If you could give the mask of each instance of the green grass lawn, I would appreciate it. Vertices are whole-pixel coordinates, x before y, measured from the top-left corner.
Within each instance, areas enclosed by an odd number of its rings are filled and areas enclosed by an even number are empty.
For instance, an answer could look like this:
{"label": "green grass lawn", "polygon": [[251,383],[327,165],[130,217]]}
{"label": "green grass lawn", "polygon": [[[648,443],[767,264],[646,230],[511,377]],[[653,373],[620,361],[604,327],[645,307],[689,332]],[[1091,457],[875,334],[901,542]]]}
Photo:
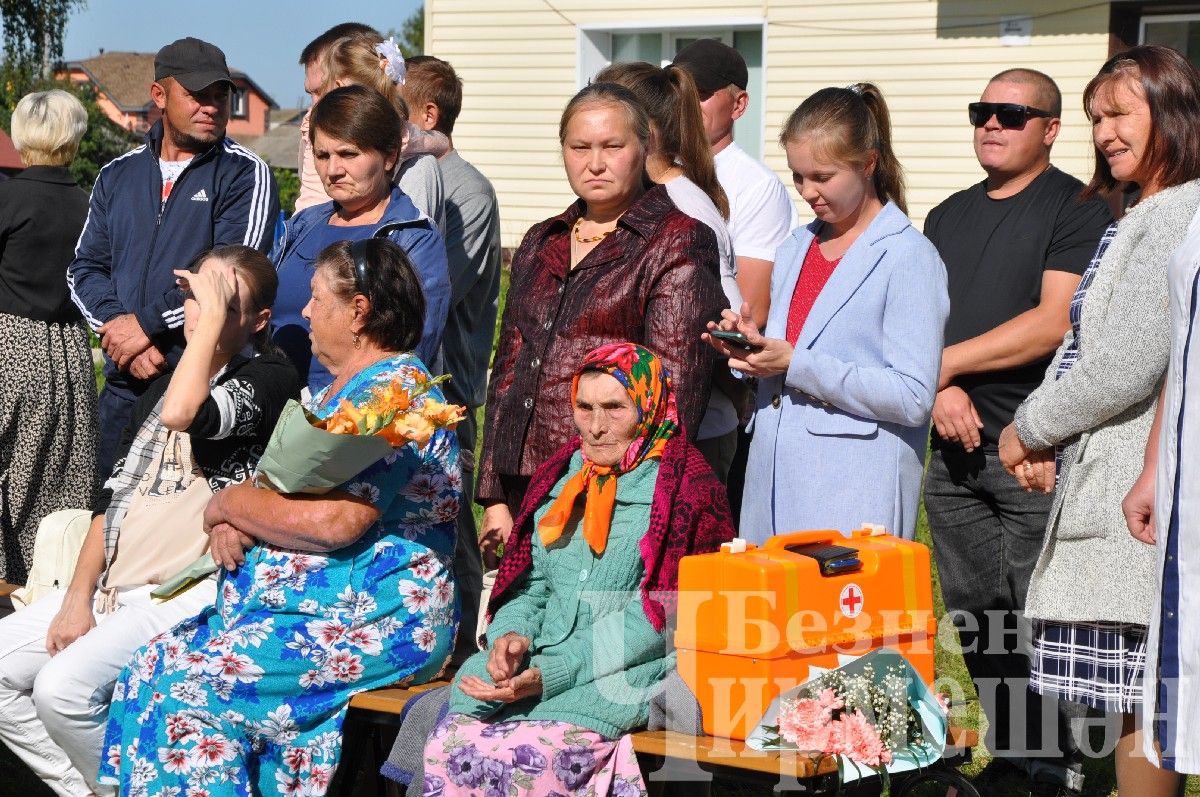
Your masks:
{"label": "green grass lawn", "polygon": [[[493,356],[497,347],[500,331],[500,322],[503,317],[510,280],[510,271],[506,266],[501,272],[500,290],[498,300],[498,309],[496,329],[493,340],[492,352]],[[477,427],[478,431],[475,450],[477,463],[481,461],[483,437],[483,425],[485,408],[481,406],[476,411]],[[483,508],[477,504],[472,504],[478,529],[482,521]]]}

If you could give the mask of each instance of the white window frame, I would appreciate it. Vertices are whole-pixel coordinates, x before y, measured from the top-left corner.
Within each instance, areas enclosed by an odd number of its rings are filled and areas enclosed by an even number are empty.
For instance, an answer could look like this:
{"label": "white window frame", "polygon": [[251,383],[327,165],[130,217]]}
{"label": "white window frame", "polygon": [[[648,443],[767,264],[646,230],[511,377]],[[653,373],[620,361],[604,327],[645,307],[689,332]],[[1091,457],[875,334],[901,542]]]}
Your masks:
{"label": "white window frame", "polygon": [[235,86],[231,94],[230,105],[230,113],[231,117],[241,119],[249,117],[249,89]]}
{"label": "white window frame", "polygon": [[[667,30],[644,30],[636,28],[632,30],[619,30],[611,29],[603,32],[609,36],[609,57],[604,59],[606,66],[611,64],[611,37],[615,34],[633,34],[660,35],[660,53],[675,52],[674,41],[683,38],[715,38],[729,46],[733,46],[733,28],[720,29],[716,28],[707,29],[679,28]],[[659,65],[665,67],[670,63],[670,59],[662,58]],[[581,64],[581,74],[586,75],[586,71]],[[745,27],[738,30],[747,30]]]}
{"label": "white window frame", "polygon": [[1144,9],[1139,19],[1138,44],[1144,44],[1146,37],[1146,29],[1147,23],[1200,22],[1200,12],[1168,14],[1161,14],[1145,13]]}
{"label": "white window frame", "polygon": [[681,26],[679,19],[600,22],[593,22],[577,25],[576,86],[582,89],[598,69],[592,69],[589,65],[600,64],[606,66],[611,64],[611,33],[661,33],[663,37],[662,53],[671,52],[669,37],[718,36],[731,46],[733,30],[758,30],[762,44],[761,86],[759,132],[760,140],[766,145],[766,112],[769,81],[768,67],[769,57],[769,45],[767,21],[764,17],[717,17]]}

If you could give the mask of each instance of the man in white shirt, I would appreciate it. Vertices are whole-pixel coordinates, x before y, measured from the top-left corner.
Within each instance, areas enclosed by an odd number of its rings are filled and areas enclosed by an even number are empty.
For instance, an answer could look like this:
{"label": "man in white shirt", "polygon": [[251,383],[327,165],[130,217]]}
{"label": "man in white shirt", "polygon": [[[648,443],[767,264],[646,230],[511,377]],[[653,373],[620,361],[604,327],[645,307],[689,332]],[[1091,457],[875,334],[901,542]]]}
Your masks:
{"label": "man in white shirt", "polygon": [[733,141],[734,122],[746,112],[749,96],[747,92],[748,73],[745,61],[737,51],[715,39],[699,39],[677,53],[673,63],[687,70],[694,80],[700,95],[703,120],[714,157],[718,180],[729,198],[730,210],[729,226],[736,262],[738,287],[745,302],[750,303],[751,315],[760,328],[765,326],[770,300],[771,273],[776,249],[796,225],[795,211],[783,184],[776,175],[761,162],[749,155]]}
{"label": "man in white shirt", "polygon": [[[703,121],[714,158],[718,180],[728,197],[730,208],[728,228],[732,241],[738,291],[760,329],[765,327],[770,304],[771,275],[776,250],[796,224],[795,211],[783,183],[769,168],[748,154],[733,141],[734,122],[746,113],[748,73],[745,61],[736,50],[715,39],[699,39],[681,50],[672,63],[691,74],[700,96]],[[733,403],[713,390],[714,401],[703,419],[696,444],[727,485],[734,518],[739,517],[749,435],[738,431]]]}

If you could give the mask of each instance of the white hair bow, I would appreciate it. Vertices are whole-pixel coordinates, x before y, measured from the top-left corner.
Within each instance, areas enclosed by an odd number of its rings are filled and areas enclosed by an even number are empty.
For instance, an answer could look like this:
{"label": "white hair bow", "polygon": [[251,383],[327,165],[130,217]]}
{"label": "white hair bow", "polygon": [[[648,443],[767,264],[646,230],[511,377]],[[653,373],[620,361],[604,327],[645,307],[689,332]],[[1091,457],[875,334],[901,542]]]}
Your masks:
{"label": "white hair bow", "polygon": [[396,85],[403,85],[405,81],[406,70],[405,59],[393,38],[389,38],[375,46],[374,50],[385,63],[382,66],[387,77]]}

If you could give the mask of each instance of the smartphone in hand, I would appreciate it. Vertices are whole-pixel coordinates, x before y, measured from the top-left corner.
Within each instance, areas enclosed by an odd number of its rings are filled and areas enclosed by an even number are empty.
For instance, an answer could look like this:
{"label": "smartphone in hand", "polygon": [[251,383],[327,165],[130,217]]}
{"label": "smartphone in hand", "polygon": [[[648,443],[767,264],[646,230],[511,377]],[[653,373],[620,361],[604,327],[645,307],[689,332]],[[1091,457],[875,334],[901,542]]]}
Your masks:
{"label": "smartphone in hand", "polygon": [[732,347],[738,348],[752,353],[761,351],[762,347],[757,345],[751,344],[743,333],[734,331],[713,330],[708,333],[714,338],[721,341]]}

